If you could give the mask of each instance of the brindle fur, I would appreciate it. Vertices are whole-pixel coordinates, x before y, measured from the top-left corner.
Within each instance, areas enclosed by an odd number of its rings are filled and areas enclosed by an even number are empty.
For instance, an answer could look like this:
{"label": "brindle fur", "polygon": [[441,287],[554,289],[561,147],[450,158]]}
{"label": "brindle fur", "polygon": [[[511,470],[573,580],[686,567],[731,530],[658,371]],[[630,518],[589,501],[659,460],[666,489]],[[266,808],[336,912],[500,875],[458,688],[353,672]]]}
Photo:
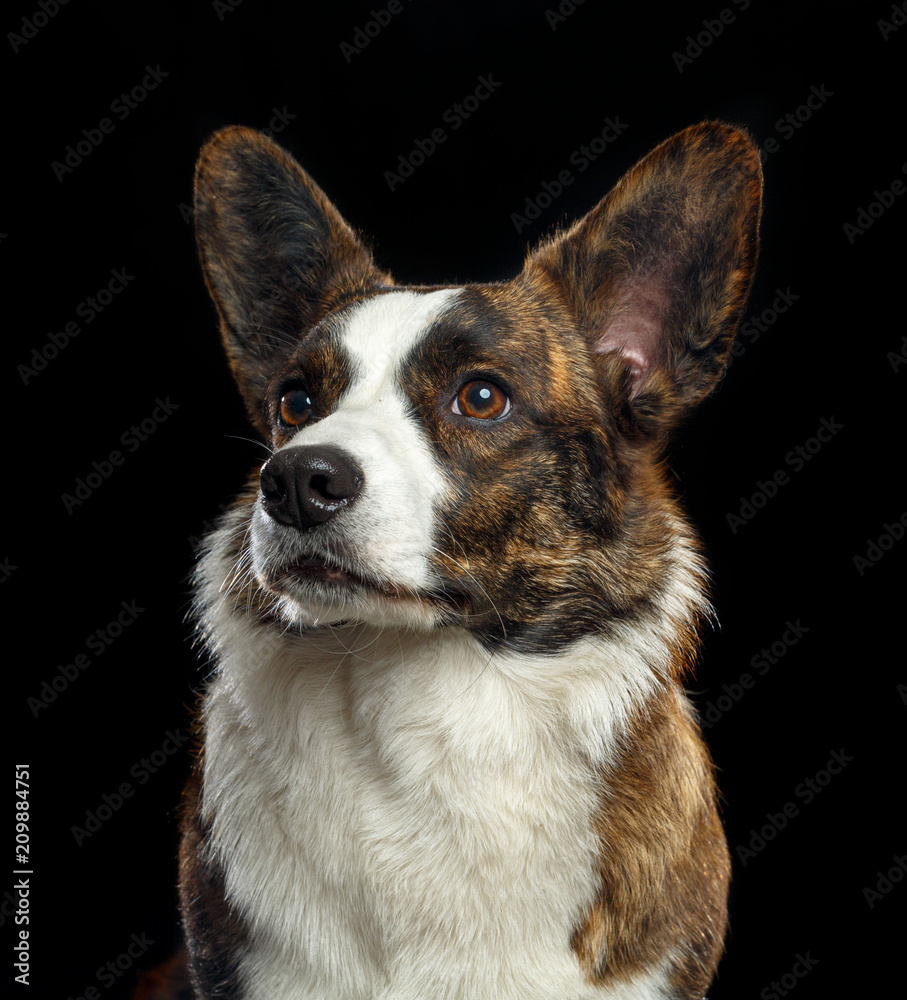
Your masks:
{"label": "brindle fur", "polygon": [[223,871],[207,850],[208,827],[201,817],[199,805],[201,769],[199,765],[186,787],[182,808],[180,863],[180,900],[187,951],[190,957],[188,965],[191,983],[197,997],[231,1000],[242,996],[237,965],[239,950],[246,937],[244,926],[225,898]]}
{"label": "brindle fur", "polygon": [[[707,121],[666,141],[638,164],[588,215],[529,254],[523,272],[508,283],[471,285],[405,361],[400,381],[452,484],[452,502],[443,506],[433,562],[442,586],[428,598],[444,610],[444,623],[469,629],[488,649],[555,654],[583,635],[619,637],[626,624],[654,622],[665,581],[680,558],[702,575],[698,547],[668,485],[662,457],[668,433],[720,378],[749,289],[757,253],[761,179],[758,156],[745,132]],[[288,439],[276,420],[277,401],[290,384],[309,388],[317,416],[328,415],[352,376],[335,329],[350,304],[397,288],[304,170],[268,138],[234,127],[214,135],[199,158],[196,191],[198,238],[206,282],[218,309],[225,348],[252,419],[276,448]],[[595,823],[601,844],[600,889],[574,930],[570,944],[590,982],[612,986],[659,961],[669,961],[675,997],[699,999],[713,977],[725,931],[729,862],[708,754],[677,686],[692,670],[698,646],[695,624],[676,621],[673,661],[650,664],[664,683],[663,694],[632,720],[623,734],[621,756],[601,777],[601,808]],[[239,997],[235,966],[230,965],[243,929],[222,898],[222,877],[207,858],[204,827],[189,808],[181,866],[183,908],[198,996]],[[506,421],[454,425],[448,405],[465,378],[493,376],[513,399],[514,414]],[[268,627],[267,600],[255,580],[243,574],[228,597],[259,627]],[[258,488],[257,471],[231,515],[237,565],[242,565],[245,530]],[[644,364],[630,365],[618,349],[634,318],[662,332],[657,342],[641,337]]]}

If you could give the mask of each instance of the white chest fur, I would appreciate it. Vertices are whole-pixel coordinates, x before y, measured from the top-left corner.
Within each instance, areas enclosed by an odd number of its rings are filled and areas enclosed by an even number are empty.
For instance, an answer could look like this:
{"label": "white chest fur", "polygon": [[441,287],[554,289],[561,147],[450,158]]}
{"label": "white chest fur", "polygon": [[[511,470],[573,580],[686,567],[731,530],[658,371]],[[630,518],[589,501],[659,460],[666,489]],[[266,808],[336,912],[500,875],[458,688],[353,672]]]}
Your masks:
{"label": "white chest fur", "polygon": [[[570,934],[594,895],[597,853],[591,820],[598,805],[593,769],[607,760],[624,713],[650,692],[651,676],[639,660],[582,644],[567,657],[490,657],[464,633],[450,630],[431,637],[355,629],[309,638],[289,637],[270,645],[249,635],[235,643],[208,695],[203,802],[213,821],[215,848],[227,872],[227,891],[249,925],[253,944],[241,968],[249,997],[258,1000],[497,1000],[565,1000],[608,996],[585,982],[569,945]],[[651,988],[621,996],[659,997],[654,979]]]}

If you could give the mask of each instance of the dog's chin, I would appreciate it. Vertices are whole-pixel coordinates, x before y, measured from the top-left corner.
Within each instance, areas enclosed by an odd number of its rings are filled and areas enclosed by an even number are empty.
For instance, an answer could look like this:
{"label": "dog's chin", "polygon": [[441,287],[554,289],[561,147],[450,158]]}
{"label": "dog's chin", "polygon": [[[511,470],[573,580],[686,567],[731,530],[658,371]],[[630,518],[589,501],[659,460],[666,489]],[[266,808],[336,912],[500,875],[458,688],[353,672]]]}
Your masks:
{"label": "dog's chin", "polygon": [[419,629],[432,629],[440,623],[442,615],[435,602],[428,597],[389,582],[362,575],[351,569],[318,557],[305,556],[277,569],[271,568],[267,574],[259,574],[259,581],[265,588],[279,597],[278,607],[281,617],[289,623],[307,628],[356,622],[385,626],[398,625]]}

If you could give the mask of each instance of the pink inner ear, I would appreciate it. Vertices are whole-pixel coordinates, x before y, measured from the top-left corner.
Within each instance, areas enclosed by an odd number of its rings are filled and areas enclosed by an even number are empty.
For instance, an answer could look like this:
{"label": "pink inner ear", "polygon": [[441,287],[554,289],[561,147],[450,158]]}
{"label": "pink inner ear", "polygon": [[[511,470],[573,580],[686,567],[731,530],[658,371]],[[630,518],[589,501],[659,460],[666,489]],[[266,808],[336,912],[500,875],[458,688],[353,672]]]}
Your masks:
{"label": "pink inner ear", "polygon": [[619,290],[615,309],[598,336],[593,349],[595,353],[619,352],[629,365],[633,382],[632,396],[636,395],[650,372],[663,359],[665,320],[669,303],[661,282],[650,278],[631,280]]}

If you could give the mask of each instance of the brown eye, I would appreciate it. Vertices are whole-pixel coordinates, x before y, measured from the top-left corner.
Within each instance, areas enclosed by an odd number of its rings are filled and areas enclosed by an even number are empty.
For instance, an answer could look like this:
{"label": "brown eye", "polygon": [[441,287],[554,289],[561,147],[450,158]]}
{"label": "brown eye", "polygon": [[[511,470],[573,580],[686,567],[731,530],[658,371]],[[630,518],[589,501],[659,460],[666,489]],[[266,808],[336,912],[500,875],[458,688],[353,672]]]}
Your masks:
{"label": "brown eye", "polygon": [[488,381],[475,380],[467,383],[460,390],[452,406],[453,412],[465,416],[483,419],[496,419],[505,415],[510,409],[510,401],[506,394],[496,385]]}
{"label": "brown eye", "polygon": [[300,426],[308,421],[312,415],[313,405],[308,393],[303,389],[294,389],[284,394],[280,402],[280,418],[286,425],[294,427]]}

